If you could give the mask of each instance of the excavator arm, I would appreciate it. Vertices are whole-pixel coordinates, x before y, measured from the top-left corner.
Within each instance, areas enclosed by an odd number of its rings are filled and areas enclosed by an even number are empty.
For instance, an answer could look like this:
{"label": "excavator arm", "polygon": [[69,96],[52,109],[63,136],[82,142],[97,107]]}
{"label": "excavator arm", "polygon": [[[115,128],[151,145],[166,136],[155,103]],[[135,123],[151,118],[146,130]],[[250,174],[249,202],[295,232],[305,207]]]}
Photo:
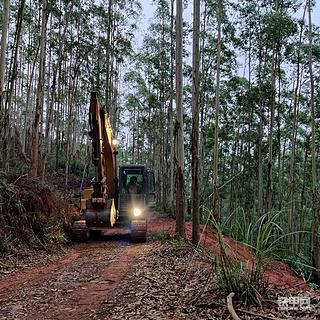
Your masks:
{"label": "excavator arm", "polygon": [[90,232],[99,231],[103,228],[113,226],[118,218],[117,197],[116,158],[116,146],[114,143],[112,129],[110,123],[109,116],[99,104],[97,92],[92,92],[91,95],[89,113],[89,120],[90,130],[89,135],[92,142],[92,161],[95,168],[95,176],[92,182],[92,187],[84,190],[81,202],[81,209],[83,213],[83,219],[79,221],[75,221],[73,225],[73,235],[76,240],[87,240],[90,236]]}
{"label": "excavator arm", "polygon": [[105,203],[107,199],[115,198],[116,184],[115,185],[116,179],[115,157],[116,151],[113,142],[113,135],[108,114],[100,106],[96,92],[92,92],[91,95],[89,115],[90,132],[89,134],[92,140],[92,160],[95,167],[96,176],[93,185],[94,193],[93,191],[92,200],[95,203]]}
{"label": "excavator arm", "polygon": [[[82,220],[75,221],[72,229],[75,240],[83,241],[87,241],[92,233],[97,233],[102,232],[102,229],[114,226],[118,219],[119,224],[124,223],[130,226],[132,241],[146,241],[147,222],[146,215],[142,213],[142,207],[147,208],[147,199],[150,195],[149,188],[150,180],[145,166],[137,165],[129,165],[126,170],[121,170],[122,175],[121,184],[123,190],[127,183],[123,176],[130,177],[141,172],[141,181],[144,186],[141,190],[140,194],[123,194],[119,198],[118,184],[118,180],[116,176],[116,150],[117,144],[114,143],[112,130],[108,113],[100,106],[96,92],[92,92],[91,95],[89,113],[90,136],[92,143],[92,161],[95,168],[95,176],[92,182],[91,188],[84,189],[81,201],[81,208],[83,215]],[[123,209],[118,210],[118,200],[121,202],[119,206]],[[136,204],[141,204],[141,208],[135,208]],[[119,220],[119,210],[121,216]]]}

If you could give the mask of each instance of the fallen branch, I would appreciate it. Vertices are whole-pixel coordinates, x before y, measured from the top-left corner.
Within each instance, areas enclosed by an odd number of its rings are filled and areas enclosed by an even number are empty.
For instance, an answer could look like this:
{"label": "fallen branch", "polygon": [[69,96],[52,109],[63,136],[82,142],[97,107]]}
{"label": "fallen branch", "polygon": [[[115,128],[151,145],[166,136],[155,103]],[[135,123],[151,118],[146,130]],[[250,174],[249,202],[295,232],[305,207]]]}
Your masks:
{"label": "fallen branch", "polygon": [[20,179],[27,176],[29,174],[27,173],[25,174],[24,174],[18,177],[11,185],[15,185]]}
{"label": "fallen branch", "polygon": [[241,320],[236,313],[233,306],[232,299],[233,298],[235,294],[232,291],[227,297],[227,308],[229,312],[234,320]]}
{"label": "fallen branch", "polygon": [[[268,316],[258,313],[245,310],[241,309],[237,309],[238,312],[246,314],[251,315],[262,318],[272,320],[286,320],[282,318],[279,318]],[[225,304],[214,301],[210,301],[209,303],[198,303],[194,305],[197,307],[210,307],[213,305],[218,306],[225,307]]]}

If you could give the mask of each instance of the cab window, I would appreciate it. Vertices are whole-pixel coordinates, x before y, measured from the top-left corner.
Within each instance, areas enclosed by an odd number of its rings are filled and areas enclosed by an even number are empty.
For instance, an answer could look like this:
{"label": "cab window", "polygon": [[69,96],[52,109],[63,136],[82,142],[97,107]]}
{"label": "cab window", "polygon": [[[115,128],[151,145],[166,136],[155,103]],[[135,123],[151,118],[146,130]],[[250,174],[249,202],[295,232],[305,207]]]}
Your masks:
{"label": "cab window", "polygon": [[143,174],[143,170],[139,169],[124,169],[122,173],[122,192],[128,193],[139,193],[143,192],[143,185],[144,179]]}

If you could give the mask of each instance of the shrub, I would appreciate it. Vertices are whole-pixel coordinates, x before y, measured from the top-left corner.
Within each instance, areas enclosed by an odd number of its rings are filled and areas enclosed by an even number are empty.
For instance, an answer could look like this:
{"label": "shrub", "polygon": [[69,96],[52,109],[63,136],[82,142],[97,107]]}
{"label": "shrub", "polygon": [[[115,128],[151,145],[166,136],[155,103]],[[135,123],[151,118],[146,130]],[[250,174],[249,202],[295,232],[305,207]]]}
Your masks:
{"label": "shrub", "polygon": [[160,241],[165,240],[170,238],[170,234],[167,231],[163,230],[159,230],[161,231],[157,231],[152,234],[152,239],[156,241]]}

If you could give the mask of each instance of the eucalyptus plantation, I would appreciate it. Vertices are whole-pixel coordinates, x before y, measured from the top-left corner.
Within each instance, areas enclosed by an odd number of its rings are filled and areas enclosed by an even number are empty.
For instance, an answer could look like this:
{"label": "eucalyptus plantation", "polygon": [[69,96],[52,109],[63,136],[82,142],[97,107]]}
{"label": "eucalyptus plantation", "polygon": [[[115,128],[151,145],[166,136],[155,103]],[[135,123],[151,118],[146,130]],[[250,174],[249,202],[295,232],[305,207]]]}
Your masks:
{"label": "eucalyptus plantation", "polygon": [[265,220],[264,229],[275,223],[269,240],[282,239],[269,253],[273,258],[282,259],[305,273],[310,272],[318,280],[320,267],[319,240],[319,115],[320,29],[315,11],[319,1],[277,0],[196,0],[192,2],[179,0],[155,0],[148,3],[154,10],[151,22],[143,18],[144,1],[110,0],[105,2],[92,0],[56,1],[4,0],[1,7],[0,98],[0,168],[5,176],[14,177],[26,174],[47,183],[53,173],[63,177],[63,185],[70,186],[75,176],[86,182],[93,178],[88,117],[89,92],[98,91],[104,112],[109,116],[114,135],[120,142],[117,162],[146,164],[155,171],[156,181],[157,211],[176,219],[176,233],[182,237],[189,236],[184,220],[193,220],[193,242],[199,242],[201,224],[219,224],[222,232],[251,245],[254,239],[258,239],[260,222]]}

